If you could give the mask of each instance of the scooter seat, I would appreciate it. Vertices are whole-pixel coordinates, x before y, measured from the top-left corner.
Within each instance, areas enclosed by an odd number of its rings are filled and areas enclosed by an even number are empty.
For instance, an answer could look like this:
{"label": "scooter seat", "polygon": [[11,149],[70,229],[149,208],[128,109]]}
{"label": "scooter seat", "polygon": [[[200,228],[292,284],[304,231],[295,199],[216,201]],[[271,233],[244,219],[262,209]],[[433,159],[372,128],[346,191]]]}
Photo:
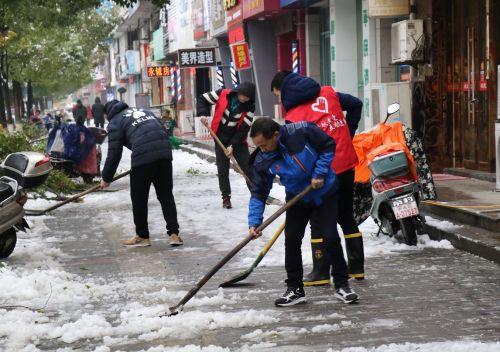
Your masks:
{"label": "scooter seat", "polygon": [[0,202],[1,202],[7,199],[14,194],[14,192],[10,185],[6,183],[2,182],[0,182]]}

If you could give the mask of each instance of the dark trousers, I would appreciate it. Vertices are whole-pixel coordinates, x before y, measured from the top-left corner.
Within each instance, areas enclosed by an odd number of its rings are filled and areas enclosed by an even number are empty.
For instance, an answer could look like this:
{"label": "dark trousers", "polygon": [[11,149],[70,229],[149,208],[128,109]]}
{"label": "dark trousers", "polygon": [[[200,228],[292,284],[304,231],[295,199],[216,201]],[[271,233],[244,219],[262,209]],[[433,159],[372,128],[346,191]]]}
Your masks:
{"label": "dark trousers", "polygon": [[355,173],[353,169],[337,175],[339,183],[338,199],[339,203],[338,222],[340,225],[344,234],[346,245],[346,251],[348,256],[349,270],[349,274],[360,274],[364,273],[364,258],[363,239],[353,215],[353,195],[354,181]]}
{"label": "dark trousers", "polygon": [[[231,188],[229,178],[230,161],[224,153],[224,152],[216,142],[215,146],[216,162],[218,174],[219,186],[221,193],[223,197],[230,196],[231,194]],[[248,146],[242,143],[233,148],[233,153],[234,157],[241,168],[248,177],[251,178],[251,169],[249,165],[249,155]]]}
{"label": "dark trousers", "polygon": [[104,119],[98,119],[94,118],[94,123],[96,127],[100,128],[104,128]]}
{"label": "dark trousers", "polygon": [[[321,205],[297,203],[286,212],[285,239],[285,265],[287,273],[287,278],[286,282],[289,287],[303,287],[303,268],[301,248],[302,241],[307,224],[311,222],[311,232],[317,237],[323,237],[325,241],[325,254],[330,264],[333,266],[332,271],[333,280],[336,288],[344,286],[348,281],[347,267],[344,256],[341,243],[337,229],[337,222],[338,202],[337,195],[334,194],[326,198]],[[287,200],[292,197],[287,196]]]}
{"label": "dark trousers", "polygon": [[164,218],[167,224],[166,228],[169,235],[174,234],[178,234],[179,228],[177,217],[176,205],[172,191],[173,187],[172,168],[172,161],[164,159],[136,167],[133,167],[130,176],[131,197],[132,201],[134,222],[136,227],[136,234],[140,237],[145,238],[149,238],[148,221],[148,204],[149,194],[151,183],[155,187],[156,195],[161,205]]}

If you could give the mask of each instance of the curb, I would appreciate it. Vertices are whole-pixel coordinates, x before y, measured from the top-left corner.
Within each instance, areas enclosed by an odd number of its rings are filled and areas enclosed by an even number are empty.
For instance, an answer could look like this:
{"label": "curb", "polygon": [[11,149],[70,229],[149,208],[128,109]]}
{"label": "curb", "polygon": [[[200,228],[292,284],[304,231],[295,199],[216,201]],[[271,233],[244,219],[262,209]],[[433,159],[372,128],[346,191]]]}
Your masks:
{"label": "curb", "polygon": [[[467,225],[460,225],[452,231],[439,228],[426,223],[424,226],[424,231],[432,240],[439,241],[444,239],[449,241],[455,248],[500,264],[500,236],[495,236],[495,233]],[[182,140],[189,144],[180,146],[181,150],[196,155],[202,159],[215,164],[215,155],[210,155],[210,147],[205,144],[186,140]],[[437,220],[446,220],[451,218],[441,216],[432,212],[428,208],[423,211],[424,215],[428,215]],[[474,234],[479,237],[483,237],[482,240],[475,239],[469,235]],[[205,151],[191,149],[190,145],[201,149],[205,149]],[[452,217],[451,220],[456,221]]]}
{"label": "curb", "polygon": [[[473,229],[466,225],[452,231],[445,230],[426,224],[424,226],[424,232],[433,240],[439,241],[444,239],[449,241],[455,248],[472,254],[494,262],[500,265],[500,236],[497,241],[493,238],[487,238],[480,240],[474,238],[469,234],[474,234]],[[493,236],[493,232],[488,234],[483,234],[484,237]],[[441,218],[436,218],[432,213],[432,217],[438,220],[446,220]],[[481,232],[485,232],[480,229],[476,229]]]}

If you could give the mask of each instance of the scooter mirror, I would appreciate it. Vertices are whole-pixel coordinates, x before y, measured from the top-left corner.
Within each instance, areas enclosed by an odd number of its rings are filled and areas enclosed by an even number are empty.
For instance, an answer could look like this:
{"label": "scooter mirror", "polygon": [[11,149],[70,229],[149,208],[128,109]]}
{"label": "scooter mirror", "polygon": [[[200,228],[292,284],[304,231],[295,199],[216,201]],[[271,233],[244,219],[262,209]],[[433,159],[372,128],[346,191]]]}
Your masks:
{"label": "scooter mirror", "polygon": [[390,105],[389,105],[387,109],[387,114],[390,115],[391,115],[399,111],[400,109],[400,104],[398,103],[394,103]]}

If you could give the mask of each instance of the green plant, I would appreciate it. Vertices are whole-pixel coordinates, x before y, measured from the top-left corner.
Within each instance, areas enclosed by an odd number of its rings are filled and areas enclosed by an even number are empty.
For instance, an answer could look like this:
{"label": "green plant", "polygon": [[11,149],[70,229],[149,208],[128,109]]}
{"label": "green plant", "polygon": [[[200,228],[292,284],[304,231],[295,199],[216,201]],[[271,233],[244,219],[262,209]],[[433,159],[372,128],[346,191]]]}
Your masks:
{"label": "green plant", "polygon": [[186,172],[191,175],[194,176],[196,176],[200,174],[200,170],[196,169],[192,167],[190,167]]}
{"label": "green plant", "polygon": [[43,194],[47,191],[51,191],[60,194],[66,194],[81,190],[81,186],[75,183],[63,172],[59,170],[52,170],[44,184],[35,190],[36,193]]}
{"label": "green plant", "polygon": [[9,154],[20,151],[28,151],[32,149],[25,134],[21,133],[16,133],[0,132],[0,160],[2,160]]}

